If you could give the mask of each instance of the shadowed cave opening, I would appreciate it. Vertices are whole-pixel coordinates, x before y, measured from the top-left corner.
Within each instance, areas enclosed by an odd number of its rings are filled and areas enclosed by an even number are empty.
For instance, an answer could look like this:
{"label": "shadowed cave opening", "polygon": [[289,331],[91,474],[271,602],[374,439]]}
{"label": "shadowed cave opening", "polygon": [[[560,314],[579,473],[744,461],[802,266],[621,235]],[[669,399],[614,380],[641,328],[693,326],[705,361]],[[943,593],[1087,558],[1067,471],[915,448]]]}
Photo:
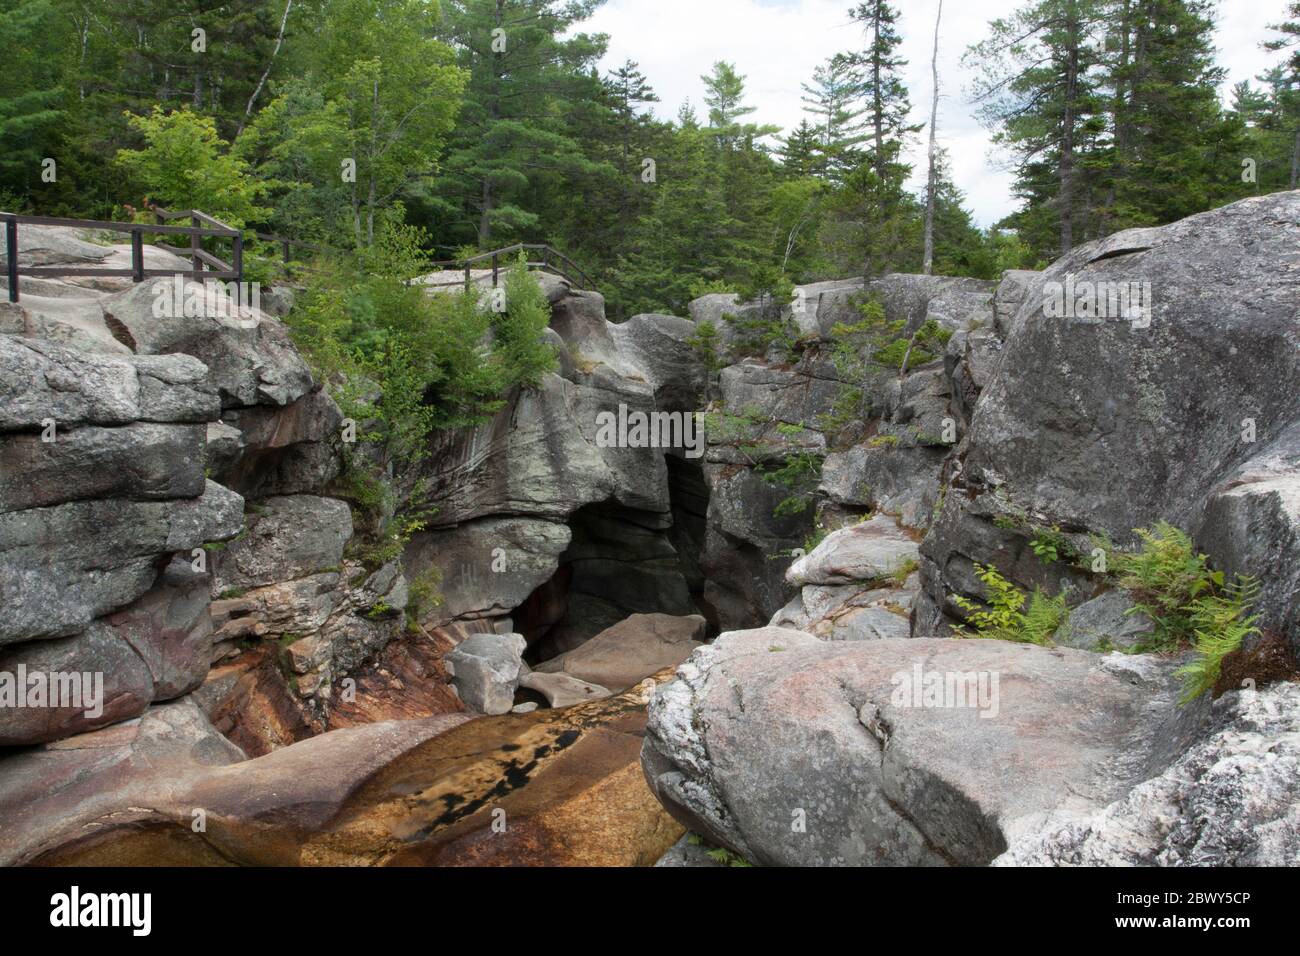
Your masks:
{"label": "shadowed cave opening", "polygon": [[515,628],[529,641],[525,659],[532,666],[571,650],[635,613],[705,616],[711,637],[716,633],[716,615],[704,598],[704,577],[699,564],[704,543],[709,495],[701,463],[666,454],[670,512],[660,513],[630,508],[610,500],[582,507],[569,518],[572,540],[560,559],[556,574],[536,589],[513,613]]}

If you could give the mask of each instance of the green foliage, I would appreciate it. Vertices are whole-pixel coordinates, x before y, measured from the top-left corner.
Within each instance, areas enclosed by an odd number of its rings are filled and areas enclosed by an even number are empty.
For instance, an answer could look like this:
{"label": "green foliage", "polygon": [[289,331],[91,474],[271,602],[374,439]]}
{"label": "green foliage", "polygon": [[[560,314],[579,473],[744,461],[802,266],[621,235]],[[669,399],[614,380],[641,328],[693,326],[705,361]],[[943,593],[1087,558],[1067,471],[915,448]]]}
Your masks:
{"label": "green foliage", "polygon": [[441,569],[436,565],[431,565],[418,574],[409,582],[407,611],[407,630],[415,631],[421,618],[427,612],[435,608],[442,606],[444,599],[439,590],[443,579]]}
{"label": "green foliage", "polygon": [[1212,689],[1218,678],[1224,657],[1240,648],[1243,639],[1256,631],[1258,616],[1247,613],[1258,597],[1259,583],[1246,575],[1227,583],[1223,572],[1210,569],[1207,556],[1197,552],[1187,534],[1163,521],[1150,529],[1135,529],[1142,545],[1136,553],[1111,552],[1111,570],[1117,575],[1119,584],[1130,591],[1136,605],[1130,613],[1142,613],[1154,623],[1154,637],[1138,649],[1160,651],[1191,645],[1195,658],[1178,671],[1185,681],[1184,703]]}
{"label": "green foliage", "polygon": [[987,596],[985,605],[958,595],[953,597],[954,602],[966,613],[975,630],[963,629],[968,636],[1050,646],[1052,635],[1069,619],[1064,595],[1049,597],[1037,588],[1027,600],[1025,593],[1004,577],[991,565],[976,565],[976,574],[986,587]]}
{"label": "green foliage", "polygon": [[903,587],[910,576],[919,569],[919,562],[915,559],[908,558],[904,561],[896,568],[891,572],[889,577],[897,587]]}
{"label": "green foliage", "polygon": [[385,223],[373,247],[363,253],[360,269],[313,273],[307,289],[287,320],[296,340],[324,380],[344,380],[335,395],[347,416],[368,426],[360,438],[378,444],[381,464],[416,461],[426,454],[430,432],[479,425],[502,407],[504,395],[513,387],[535,387],[556,364],[555,351],[541,338],[550,312],[534,278],[519,263],[508,271],[505,283],[506,312],[497,313],[480,305],[473,294],[431,294],[413,279],[424,270],[426,236],[419,228]]}
{"label": "green foliage", "polygon": [[717,328],[711,321],[703,320],[697,323],[694,333],[685,341],[704,371],[705,381],[703,398],[706,405],[711,399],[713,377],[728,363],[723,353],[723,344]]}
{"label": "green foliage", "polygon": [[271,185],[255,178],[248,164],[230,151],[228,143],[219,137],[213,120],[184,108],[170,112],[156,105],[148,115],[127,115],[129,126],[143,137],[146,145],[141,149],[120,149],[114,162],[130,175],[144,195],[166,207],[201,210],[236,228],[265,220],[271,210],[261,204]]}
{"label": "green foliage", "polygon": [[779,360],[788,360],[794,352],[799,335],[797,327],[784,315],[760,309],[740,315],[725,312],[722,317],[734,332],[733,348],[738,355],[764,357],[773,352]]}
{"label": "green foliage", "polygon": [[1039,527],[1035,528],[1030,543],[1031,548],[1043,564],[1050,564],[1059,560],[1072,560],[1078,558],[1079,554],[1058,526],[1053,525],[1049,528]]}
{"label": "green foliage", "polygon": [[1118,576],[1118,583],[1132,593],[1136,609],[1155,624],[1155,636],[1148,646],[1152,649],[1162,649],[1190,641],[1192,634],[1192,603],[1197,597],[1224,585],[1223,573],[1210,571],[1207,556],[1196,552],[1190,539],[1184,532],[1165,522],[1160,522],[1151,529],[1136,529],[1142,547],[1135,553],[1112,552],[1110,559],[1110,570]]}
{"label": "green foliage", "polygon": [[794,492],[778,503],[774,510],[774,517],[787,517],[805,513],[812,503],[811,494],[820,479],[823,457],[810,452],[797,452],[786,456],[778,468],[758,468],[758,474],[766,481]]}
{"label": "green foliage", "polygon": [[550,307],[535,277],[528,270],[523,255],[507,272],[504,285],[506,310],[493,316],[494,355],[503,363],[508,387],[538,388],[545,374],[555,371],[558,365],[555,349],[544,341],[543,334],[548,327],[551,316]]}
{"label": "green foliage", "polygon": [[1258,597],[1259,585],[1253,579],[1243,578],[1225,586],[1220,592],[1201,595],[1190,607],[1189,621],[1192,635],[1193,659],[1176,672],[1184,681],[1183,703],[1187,703],[1212,690],[1220,678],[1224,657],[1238,650],[1246,637],[1259,631],[1255,625],[1259,615],[1249,615],[1248,611]]}
{"label": "green foliage", "polygon": [[[752,865],[742,857],[725,848],[709,848],[704,851],[712,859],[729,867],[752,867]],[[692,833],[688,835],[687,841],[691,846],[708,847],[707,843],[697,834]],[[780,651],[784,648],[769,648],[773,651]]]}

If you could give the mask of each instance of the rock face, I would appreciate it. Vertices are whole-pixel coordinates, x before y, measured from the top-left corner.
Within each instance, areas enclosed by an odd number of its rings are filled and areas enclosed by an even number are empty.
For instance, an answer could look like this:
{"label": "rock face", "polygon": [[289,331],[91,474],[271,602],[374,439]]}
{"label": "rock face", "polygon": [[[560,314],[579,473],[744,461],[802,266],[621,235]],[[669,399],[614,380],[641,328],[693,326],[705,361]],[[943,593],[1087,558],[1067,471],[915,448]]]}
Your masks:
{"label": "rock face", "polygon": [[685,826],[757,863],[777,865],[971,865],[989,862],[1050,821],[1079,820],[1107,806],[1141,781],[1166,769],[1196,732],[1204,708],[1179,708],[1172,664],[1150,657],[1107,656],[999,642],[920,639],[828,644],[795,630],[768,628],[722,635],[713,645],[699,649],[652,701],[642,763],[653,791]]}
{"label": "rock face", "polygon": [[[320,494],[340,472],[339,408],[318,389],[280,322],[254,309],[234,310],[223,289],[201,298],[201,315],[156,308],[160,289],[195,296],[198,284],[160,280],[135,285],[117,276],[25,281],[21,306],[7,306],[0,324],[0,599],[0,667],[47,678],[80,676],[103,687],[98,705],[0,709],[0,743],[25,744],[56,740],[140,715],[151,703],[181,697],[201,686],[213,662],[242,654],[249,643],[272,637],[284,647],[281,687],[306,727],[324,727],[333,679],[377,653],[400,632],[408,585],[395,566],[366,570],[343,556],[354,529],[347,504]],[[22,260],[121,265],[125,248],[88,241],[70,229],[25,228]],[[149,268],[188,268],[187,262],[153,247],[145,248]]]}
{"label": "rock face", "polygon": [[[1077,248],[1040,275],[1008,277],[1023,302],[1008,322],[1009,309],[998,312],[1006,334],[996,365],[973,410],[960,473],[923,548],[927,597],[941,611],[952,614],[951,592],[980,596],[969,575],[972,563],[993,561],[1022,586],[1042,583],[1082,599],[1090,589],[1088,582],[1055,568],[1044,578],[1025,559],[1030,530],[1009,528],[1018,518],[1078,535],[1103,532],[1120,546],[1133,542],[1132,530],[1164,520],[1190,531],[1220,569],[1260,575],[1262,626],[1297,639],[1296,577],[1284,569],[1295,566],[1295,483],[1300,472],[1300,354],[1297,350],[1296,273],[1300,263],[1300,192],[1285,192],[1242,201],[1159,228],[1129,230]],[[1146,295],[1150,310],[1116,318],[1120,288]],[[1064,317],[1057,307],[1068,295],[1070,312]]]}
{"label": "rock face", "polygon": [[1048,827],[1012,844],[993,865],[1072,866],[1300,866],[1300,809],[1294,796],[1300,784],[1300,684],[1279,684],[1261,691],[1245,690],[1230,693],[1216,701],[1208,733],[1167,769],[1092,816],[1057,827]]}

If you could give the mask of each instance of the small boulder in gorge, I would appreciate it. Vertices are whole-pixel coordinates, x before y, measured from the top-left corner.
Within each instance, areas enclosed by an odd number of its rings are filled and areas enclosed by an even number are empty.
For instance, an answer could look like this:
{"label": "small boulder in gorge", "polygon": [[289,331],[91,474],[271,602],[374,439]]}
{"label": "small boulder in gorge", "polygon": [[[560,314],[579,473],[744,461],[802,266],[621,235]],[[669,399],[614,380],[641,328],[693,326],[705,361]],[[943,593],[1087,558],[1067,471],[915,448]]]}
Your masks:
{"label": "small boulder in gorge", "polygon": [[919,553],[918,544],[902,530],[894,519],[885,515],[877,515],[867,520],[832,532],[810,553],[799,558],[786,572],[786,580],[793,585],[834,585],[877,580],[908,572],[915,567]]}
{"label": "small boulder in gorge", "polygon": [[1180,708],[1173,662],[1147,656],[1107,655],[994,641],[922,638],[829,644],[802,632],[772,627],[722,635],[713,645],[699,648],[652,700],[642,762],[651,789],[684,826],[760,865],[986,865],[1012,845],[1051,824],[1086,818],[1121,798],[1137,784],[1165,770],[1192,740],[1206,713],[1203,705]]}
{"label": "small boulder in gorge", "polygon": [[522,635],[481,633],[472,635],[445,656],[444,661],[452,677],[452,684],[468,707],[485,714],[494,715],[505,714],[511,710],[523,667],[522,656],[528,644]]}

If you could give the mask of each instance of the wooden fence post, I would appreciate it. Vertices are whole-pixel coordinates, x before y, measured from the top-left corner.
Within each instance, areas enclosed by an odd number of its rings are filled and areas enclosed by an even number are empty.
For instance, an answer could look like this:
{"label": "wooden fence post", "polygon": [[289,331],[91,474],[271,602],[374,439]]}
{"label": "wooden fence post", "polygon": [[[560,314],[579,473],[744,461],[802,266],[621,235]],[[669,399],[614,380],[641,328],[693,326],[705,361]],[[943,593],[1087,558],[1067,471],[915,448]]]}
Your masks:
{"label": "wooden fence post", "polygon": [[143,282],[144,278],[143,251],[143,244],[142,231],[138,228],[134,228],[131,233],[132,261],[132,282],[137,283]]}
{"label": "wooden fence post", "polygon": [[10,302],[15,303],[19,301],[18,256],[17,219],[7,219],[6,224],[6,242],[7,262],[8,296]]}

